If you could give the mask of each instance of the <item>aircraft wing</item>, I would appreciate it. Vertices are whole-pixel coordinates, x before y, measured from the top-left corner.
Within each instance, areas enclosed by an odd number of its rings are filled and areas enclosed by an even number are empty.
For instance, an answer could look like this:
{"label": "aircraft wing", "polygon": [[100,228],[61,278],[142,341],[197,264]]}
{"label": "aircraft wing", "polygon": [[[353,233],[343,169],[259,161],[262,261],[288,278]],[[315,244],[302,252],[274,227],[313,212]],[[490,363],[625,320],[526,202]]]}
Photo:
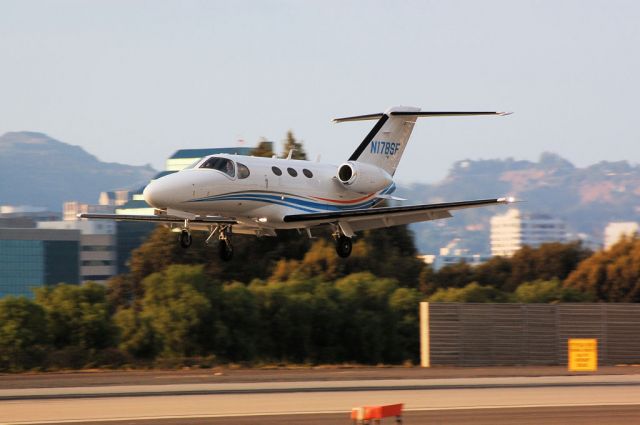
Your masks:
{"label": "aircraft wing", "polygon": [[310,226],[333,223],[339,225],[346,236],[352,236],[355,231],[379,228],[425,221],[447,218],[452,216],[450,211],[454,210],[481,207],[499,204],[506,204],[514,202],[513,198],[496,198],[479,200],[445,203],[363,209],[334,212],[289,215],[284,217],[284,221],[289,223],[296,222]]}
{"label": "aircraft wing", "polygon": [[[112,220],[121,221],[128,221],[151,222],[163,224],[174,223],[185,223],[185,218],[169,215],[142,215],[110,214],[102,214],[86,213],[77,215],[79,218]],[[237,224],[236,220],[219,216],[198,216],[194,219],[189,218],[189,223],[194,224]]]}

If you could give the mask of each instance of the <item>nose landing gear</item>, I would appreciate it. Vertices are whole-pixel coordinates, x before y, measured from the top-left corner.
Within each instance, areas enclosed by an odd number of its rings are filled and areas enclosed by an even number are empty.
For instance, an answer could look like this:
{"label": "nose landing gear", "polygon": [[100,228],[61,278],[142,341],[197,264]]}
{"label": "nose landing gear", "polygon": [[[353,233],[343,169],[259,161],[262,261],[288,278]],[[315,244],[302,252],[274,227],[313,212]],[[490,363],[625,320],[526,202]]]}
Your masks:
{"label": "nose landing gear", "polygon": [[218,247],[219,251],[219,256],[222,261],[230,261],[233,257],[233,247],[231,241],[231,230],[230,226],[220,229],[219,236],[219,243]]}

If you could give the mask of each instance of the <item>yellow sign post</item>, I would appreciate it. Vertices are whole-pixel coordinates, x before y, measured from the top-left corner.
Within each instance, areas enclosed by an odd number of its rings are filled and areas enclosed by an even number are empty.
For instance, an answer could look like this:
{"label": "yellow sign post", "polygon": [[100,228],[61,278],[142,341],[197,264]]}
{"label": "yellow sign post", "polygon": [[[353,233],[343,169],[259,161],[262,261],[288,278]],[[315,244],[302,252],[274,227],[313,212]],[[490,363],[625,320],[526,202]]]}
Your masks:
{"label": "yellow sign post", "polygon": [[581,339],[575,338],[573,339],[568,339],[568,367],[569,371],[597,371],[598,362],[597,355],[597,339]]}

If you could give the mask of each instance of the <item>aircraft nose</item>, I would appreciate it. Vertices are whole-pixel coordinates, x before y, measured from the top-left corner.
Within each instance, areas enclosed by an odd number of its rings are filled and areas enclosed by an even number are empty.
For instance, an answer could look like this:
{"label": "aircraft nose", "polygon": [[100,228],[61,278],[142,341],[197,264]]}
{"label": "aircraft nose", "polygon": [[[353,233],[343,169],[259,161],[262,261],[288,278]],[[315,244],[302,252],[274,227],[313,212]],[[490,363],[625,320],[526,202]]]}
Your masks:
{"label": "aircraft nose", "polygon": [[152,181],[147,185],[143,191],[143,196],[145,201],[150,205],[156,208],[165,208],[167,199],[165,199],[164,192],[160,186],[157,181]]}
{"label": "aircraft nose", "polygon": [[154,199],[153,196],[153,192],[154,192],[152,187],[155,183],[151,182],[144,188],[143,193],[143,197],[147,204],[148,204],[155,207]]}

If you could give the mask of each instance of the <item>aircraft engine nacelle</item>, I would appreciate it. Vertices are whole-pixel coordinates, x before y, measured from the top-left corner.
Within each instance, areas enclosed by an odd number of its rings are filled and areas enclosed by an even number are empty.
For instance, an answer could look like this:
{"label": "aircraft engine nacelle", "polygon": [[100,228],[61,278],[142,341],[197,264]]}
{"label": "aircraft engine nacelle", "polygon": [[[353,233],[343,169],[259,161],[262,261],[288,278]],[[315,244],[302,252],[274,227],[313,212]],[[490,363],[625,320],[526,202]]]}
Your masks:
{"label": "aircraft engine nacelle", "polygon": [[337,179],[348,189],[360,193],[367,194],[381,190],[393,183],[393,179],[385,170],[370,164],[354,161],[350,161],[343,164],[338,168],[337,175]]}

